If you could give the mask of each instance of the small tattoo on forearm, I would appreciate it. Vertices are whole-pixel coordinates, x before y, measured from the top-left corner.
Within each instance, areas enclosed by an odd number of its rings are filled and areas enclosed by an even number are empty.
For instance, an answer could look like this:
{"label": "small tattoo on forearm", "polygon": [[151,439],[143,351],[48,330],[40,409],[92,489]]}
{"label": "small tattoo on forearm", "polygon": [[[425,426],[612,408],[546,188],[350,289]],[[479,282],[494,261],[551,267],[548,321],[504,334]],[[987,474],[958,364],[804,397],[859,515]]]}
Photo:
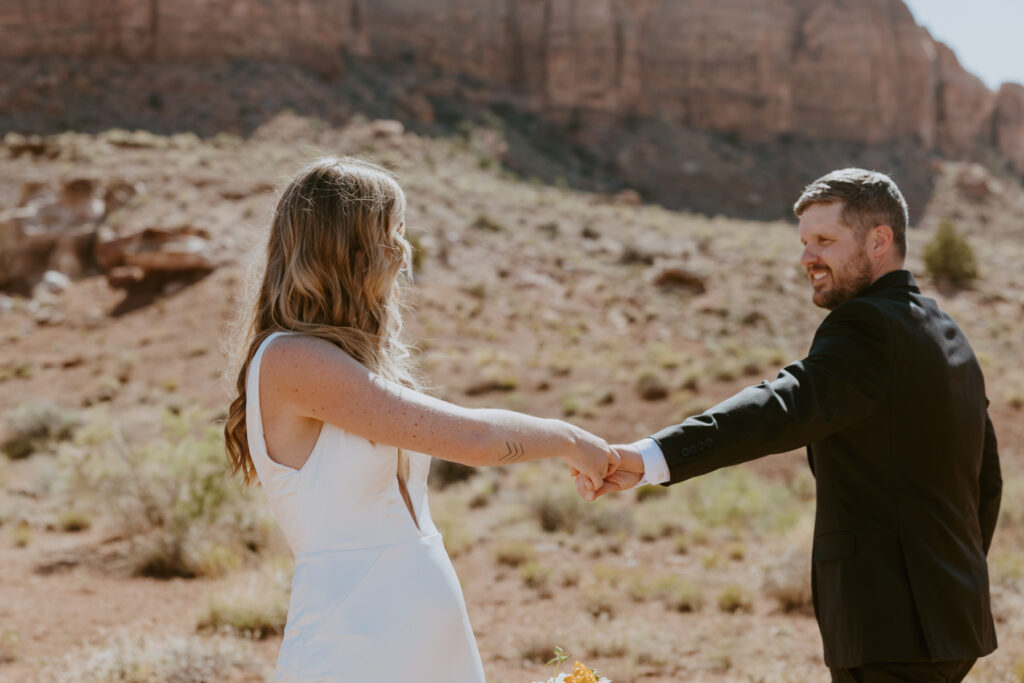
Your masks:
{"label": "small tattoo on forearm", "polygon": [[499,460],[499,462],[506,463],[512,463],[520,459],[525,453],[525,449],[522,444],[513,442],[506,442],[507,451]]}

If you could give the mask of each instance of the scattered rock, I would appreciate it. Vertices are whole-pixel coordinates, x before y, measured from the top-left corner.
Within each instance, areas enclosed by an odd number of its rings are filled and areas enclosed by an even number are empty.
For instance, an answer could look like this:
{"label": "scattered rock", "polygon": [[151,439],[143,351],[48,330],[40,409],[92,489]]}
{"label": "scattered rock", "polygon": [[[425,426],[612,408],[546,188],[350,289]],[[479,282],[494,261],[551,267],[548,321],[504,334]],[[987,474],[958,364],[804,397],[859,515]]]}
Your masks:
{"label": "scattered rock", "polygon": [[141,130],[131,131],[116,129],[103,134],[101,137],[114,146],[125,148],[165,148],[169,146],[169,141],[167,137],[154,134],[150,132]]}
{"label": "scattered rock", "polygon": [[639,206],[643,203],[642,196],[636,190],[628,188],[622,190],[614,195],[612,198],[612,203],[627,206]]}
{"label": "scattered rock", "polygon": [[995,195],[1001,194],[1003,190],[1002,183],[998,180],[984,167],[976,163],[965,165],[959,172],[957,179],[957,186],[964,197],[975,200],[983,200]]}
{"label": "scattered rock", "polygon": [[96,227],[106,214],[104,190],[99,181],[86,177],[73,177],[55,185],[36,182],[23,183],[17,208],[0,213],[0,288],[28,293],[41,280],[47,271],[56,271],[72,278],[80,277],[94,268],[92,252]]}
{"label": "scattered rock", "polygon": [[111,226],[103,225],[97,233],[96,250],[97,262],[106,274],[110,286],[128,289],[159,279],[161,288],[178,275],[185,277],[214,270],[218,264],[213,245],[205,231],[191,226],[181,226],[174,228],[147,228],[136,230],[121,228],[121,233]]}
{"label": "scattered rock", "polygon": [[381,138],[390,137],[397,137],[403,135],[404,131],[404,126],[400,121],[384,119],[373,120],[369,125],[371,134],[375,137]]}
{"label": "scattered rock", "polygon": [[681,264],[668,264],[657,266],[652,269],[651,281],[655,286],[672,289],[683,289],[695,294],[704,294],[707,290],[708,277],[706,273],[700,272],[689,266]]}

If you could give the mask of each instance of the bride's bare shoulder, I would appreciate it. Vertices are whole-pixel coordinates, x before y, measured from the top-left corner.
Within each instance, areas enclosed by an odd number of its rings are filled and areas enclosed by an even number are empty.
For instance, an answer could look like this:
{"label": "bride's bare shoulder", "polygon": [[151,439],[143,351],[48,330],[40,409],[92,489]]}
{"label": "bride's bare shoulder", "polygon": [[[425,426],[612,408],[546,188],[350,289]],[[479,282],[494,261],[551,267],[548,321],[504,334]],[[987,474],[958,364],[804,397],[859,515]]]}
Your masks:
{"label": "bride's bare shoulder", "polygon": [[329,378],[336,380],[351,379],[366,373],[366,369],[338,347],[326,340],[308,335],[290,334],[274,338],[266,347],[261,364],[261,381],[269,387],[293,388],[297,385],[309,386]]}

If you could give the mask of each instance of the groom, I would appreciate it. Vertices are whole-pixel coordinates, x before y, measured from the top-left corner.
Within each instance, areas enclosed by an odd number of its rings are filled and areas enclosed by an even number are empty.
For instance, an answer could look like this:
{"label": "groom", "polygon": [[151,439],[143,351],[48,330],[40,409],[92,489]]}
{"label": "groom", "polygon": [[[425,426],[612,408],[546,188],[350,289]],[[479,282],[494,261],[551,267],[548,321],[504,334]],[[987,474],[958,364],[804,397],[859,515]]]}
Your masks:
{"label": "groom", "polygon": [[643,483],[677,483],[723,467],[805,446],[816,479],[817,505],[813,552],[814,605],[833,681],[961,681],[976,660],[996,649],[986,559],[997,518],[1002,486],[995,433],[989,419],[982,371],[962,331],[933,300],[922,295],[905,267],[907,208],[899,189],[888,176],[858,168],[832,172],[809,185],[794,207],[804,248],[801,261],[813,289],[813,303],[831,311],[816,331],[808,356],[783,368],[774,381],[749,387],[705,412],[629,446],[617,446],[623,465],[594,493],[578,480],[579,493],[588,499]]}

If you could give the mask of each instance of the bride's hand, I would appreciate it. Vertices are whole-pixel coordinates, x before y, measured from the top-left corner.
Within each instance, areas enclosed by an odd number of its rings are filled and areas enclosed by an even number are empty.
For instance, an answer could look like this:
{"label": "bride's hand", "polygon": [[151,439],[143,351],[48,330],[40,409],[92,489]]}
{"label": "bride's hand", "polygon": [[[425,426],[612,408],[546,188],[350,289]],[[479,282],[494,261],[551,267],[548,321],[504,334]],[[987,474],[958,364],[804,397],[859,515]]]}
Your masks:
{"label": "bride's hand", "polygon": [[636,486],[643,476],[644,471],[643,460],[636,448],[631,445],[612,445],[611,449],[619,456],[619,464],[617,468],[606,476],[601,486],[596,489],[591,488],[588,481],[583,477],[576,476],[577,491],[581,497],[587,500],[593,500],[608,493],[627,490]]}
{"label": "bride's hand", "polygon": [[616,471],[620,464],[620,455],[610,447],[605,440],[581,429],[574,427],[574,436],[572,448],[563,457],[569,466],[571,474],[593,491],[600,489],[605,479]]}

